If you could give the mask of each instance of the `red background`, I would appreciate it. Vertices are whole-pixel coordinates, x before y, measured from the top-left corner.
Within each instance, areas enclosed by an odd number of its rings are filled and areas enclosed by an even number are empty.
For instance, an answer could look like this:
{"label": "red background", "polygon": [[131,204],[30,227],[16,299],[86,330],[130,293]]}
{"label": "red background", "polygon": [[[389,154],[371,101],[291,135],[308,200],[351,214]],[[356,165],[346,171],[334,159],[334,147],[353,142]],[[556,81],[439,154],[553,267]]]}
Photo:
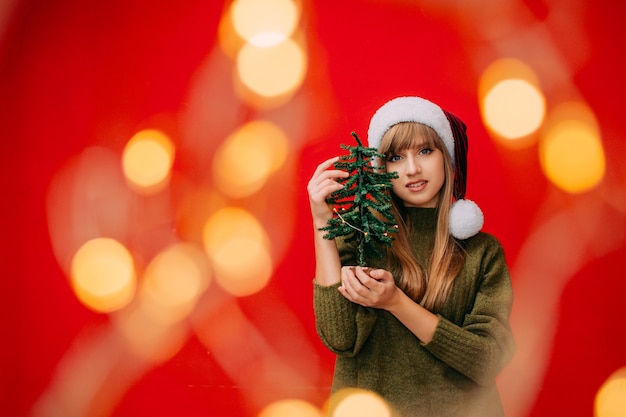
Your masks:
{"label": "red background", "polygon": [[[517,25],[545,24],[544,29],[571,70],[569,82],[593,110],[600,124],[607,160],[607,173],[601,186],[587,193],[571,197],[549,184],[540,171],[536,146],[519,151],[503,148],[490,139],[478,112],[477,86],[480,74],[495,47],[477,34],[471,15],[460,12],[454,1],[430,7],[419,2],[342,1],[306,3],[301,26],[308,40],[309,64],[307,77],[296,99],[313,103],[300,123],[307,133],[304,142],[292,147],[282,188],[271,191],[288,202],[288,211],[276,206],[276,215],[296,225],[268,289],[237,301],[249,320],[263,332],[283,331],[279,311],[272,308],[275,299],[291,310],[306,332],[306,344],[313,346],[322,369],[316,385],[305,388],[301,396],[320,406],[329,385],[333,359],[316,338],[310,300],[313,265],[305,183],[319,161],[333,155],[352,129],[364,136],[370,115],[386,99],[405,94],[422,95],[461,116],[470,128],[469,197],[478,202],[486,215],[486,230],[498,236],[506,250],[518,294],[512,323],[533,327],[532,298],[545,292],[543,282],[525,283],[515,273],[525,244],[548,216],[575,207],[595,207],[600,200],[605,207],[593,242],[613,241],[609,250],[596,252],[594,243],[586,245],[585,261],[578,262],[566,282],[551,294],[555,323],[538,343],[549,359],[544,366],[533,361],[532,350],[525,350],[526,329],[516,333],[525,359],[503,376],[504,403],[511,408],[518,391],[509,384],[525,366],[541,367],[538,380],[529,380],[531,394],[523,396],[523,413],[516,408],[511,416],[591,415],[594,395],[611,373],[626,365],[624,320],[626,316],[624,267],[626,204],[623,188],[626,183],[623,102],[626,92],[622,3],[614,1],[573,1],[559,7],[550,1],[528,0],[515,5],[529,13],[527,20],[508,15]],[[56,367],[80,335],[82,340],[108,323],[109,317],[89,311],[76,299],[53,253],[47,224],[46,197],[53,176],[74,156],[95,143],[118,151],[137,128],[157,114],[173,118],[187,107],[189,82],[204,59],[216,46],[218,25],[226,6],[222,1],[53,1],[16,0],[0,8],[4,23],[0,47],[0,128],[2,168],[2,321],[0,409],[4,416],[26,416],[52,382]],[[154,415],[253,415],[240,391],[193,334],[177,355],[148,371],[111,406],[115,416]],[[182,155],[176,168],[200,176],[208,169],[204,159]],[[577,34],[551,23],[555,13],[575,15]],[[526,56],[523,41],[510,55]],[[563,259],[560,246],[549,249]],[[547,93],[548,105],[559,99]]]}

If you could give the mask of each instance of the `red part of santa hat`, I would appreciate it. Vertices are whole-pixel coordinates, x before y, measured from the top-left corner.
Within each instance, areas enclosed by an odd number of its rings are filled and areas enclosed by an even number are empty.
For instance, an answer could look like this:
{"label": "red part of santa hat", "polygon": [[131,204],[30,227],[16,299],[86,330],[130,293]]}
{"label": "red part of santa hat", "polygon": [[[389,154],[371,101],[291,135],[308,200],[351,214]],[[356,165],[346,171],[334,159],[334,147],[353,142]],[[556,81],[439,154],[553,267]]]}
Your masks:
{"label": "red part of santa hat", "polygon": [[484,217],[482,211],[473,201],[464,199],[466,190],[467,159],[468,141],[466,131],[466,126],[461,119],[430,101],[419,97],[399,97],[389,101],[379,108],[371,119],[368,134],[368,146],[379,149],[382,138],[390,127],[401,122],[416,122],[431,127],[441,138],[450,156],[454,171],[454,196],[455,200],[450,211],[449,226],[450,234],[458,239],[466,239],[476,234],[481,230],[484,223]]}

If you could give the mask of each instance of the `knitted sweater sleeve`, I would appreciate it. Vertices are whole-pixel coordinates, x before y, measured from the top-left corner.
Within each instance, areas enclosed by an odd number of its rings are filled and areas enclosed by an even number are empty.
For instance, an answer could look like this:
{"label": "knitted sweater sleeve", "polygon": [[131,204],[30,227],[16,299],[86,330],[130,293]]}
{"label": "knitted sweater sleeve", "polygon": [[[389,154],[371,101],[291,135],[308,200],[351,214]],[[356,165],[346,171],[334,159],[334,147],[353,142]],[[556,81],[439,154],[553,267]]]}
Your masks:
{"label": "knitted sweater sleeve", "polygon": [[321,340],[330,350],[339,355],[352,357],[358,353],[365,342],[373,327],[376,320],[376,312],[372,309],[361,306],[351,302],[341,295],[338,290],[339,284],[324,287],[314,282],[314,309],[316,321],[316,330]]}
{"label": "knitted sweater sleeve", "polygon": [[[333,352],[339,355],[352,357],[358,353],[369,335],[374,325],[377,315],[374,309],[363,307],[348,300],[338,291],[339,283],[329,286],[318,285],[314,280],[314,309],[317,333],[324,344]],[[348,238],[336,238],[342,265],[356,265],[356,247],[354,239]]]}
{"label": "knitted sweater sleeve", "polygon": [[454,369],[481,385],[493,384],[497,375],[512,358],[515,350],[515,344],[509,324],[509,317],[513,299],[512,288],[503,250],[495,238],[486,236],[487,243],[479,255],[465,261],[469,268],[469,274],[477,275],[475,287],[462,285],[463,292],[475,291],[474,301],[469,311],[460,320],[460,325],[441,315],[433,339],[423,347]]}

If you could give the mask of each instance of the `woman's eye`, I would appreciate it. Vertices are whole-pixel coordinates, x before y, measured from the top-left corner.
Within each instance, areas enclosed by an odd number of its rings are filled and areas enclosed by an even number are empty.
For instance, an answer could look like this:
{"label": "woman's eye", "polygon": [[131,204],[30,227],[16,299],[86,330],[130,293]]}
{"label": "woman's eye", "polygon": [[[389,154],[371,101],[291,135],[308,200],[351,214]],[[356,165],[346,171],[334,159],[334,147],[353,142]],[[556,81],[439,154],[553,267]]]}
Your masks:
{"label": "woman's eye", "polygon": [[388,162],[394,162],[398,161],[401,157],[398,155],[393,155],[388,158]]}
{"label": "woman's eye", "polygon": [[433,152],[433,150],[429,148],[425,148],[421,150],[420,149],[420,154],[427,155]]}

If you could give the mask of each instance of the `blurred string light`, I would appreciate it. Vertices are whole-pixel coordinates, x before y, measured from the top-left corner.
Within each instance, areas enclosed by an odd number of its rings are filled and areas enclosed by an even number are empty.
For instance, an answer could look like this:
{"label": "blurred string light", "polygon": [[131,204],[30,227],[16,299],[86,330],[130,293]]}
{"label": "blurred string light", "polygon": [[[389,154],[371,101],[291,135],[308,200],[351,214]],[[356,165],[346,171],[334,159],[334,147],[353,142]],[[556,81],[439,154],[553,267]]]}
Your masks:
{"label": "blurred string light", "polygon": [[605,156],[597,121],[591,109],[585,104],[581,102],[567,102],[556,107],[551,111],[545,126],[539,148],[541,167],[548,179],[561,189],[573,194],[587,191],[596,186],[604,177],[606,166]]}
{"label": "blurred string light", "polygon": [[201,250],[190,244],[178,243],[167,248],[153,258],[145,270],[140,302],[143,308],[154,320],[166,323],[176,322],[185,319],[194,308],[197,300],[208,286],[210,281],[210,273],[205,259],[206,255]]}
{"label": "blurred string light", "polygon": [[96,238],[85,243],[74,255],[71,266],[71,281],[72,287],[78,299],[89,308],[98,312],[110,312],[118,310],[127,305],[134,296],[136,285],[136,278],[133,258],[127,249],[121,244],[113,239],[105,238]]}
{"label": "blurred string light", "polygon": [[289,0],[235,0],[232,5],[232,17],[233,25],[237,33],[248,42],[254,45],[261,47],[276,45],[291,36],[297,24],[299,11],[293,1]]}
{"label": "blurred string light", "polygon": [[205,249],[212,263],[215,273],[216,282],[229,293],[236,296],[245,296],[253,294],[264,288],[269,282],[273,269],[272,260],[269,248],[269,239],[264,229],[260,223],[252,214],[240,208],[232,207],[227,207],[213,214],[206,223],[203,230],[203,240]]}
{"label": "blurred string light", "polygon": [[622,417],[626,416],[626,367],[622,367],[615,372],[603,383],[595,397],[594,406],[594,417]]}
{"label": "blurred string light", "polygon": [[320,410],[308,402],[297,399],[286,399],[284,400],[276,401],[263,408],[257,417],[292,417],[296,416],[301,417],[323,417],[321,410]]}
{"label": "blurred string light", "polygon": [[130,190],[120,168],[119,155],[109,149],[99,146],[85,148],[79,155],[70,159],[55,175],[48,190],[47,201],[47,216],[50,239],[56,259],[68,277],[70,276],[70,263],[77,250],[86,242],[94,238],[104,236],[114,238],[119,241],[126,241],[133,224],[132,209],[137,195]]}
{"label": "blurred string light", "polygon": [[[73,251],[70,244],[83,246],[77,251],[72,263],[71,280],[77,296],[89,308],[102,312],[111,312],[121,309],[133,301],[137,286],[132,255],[116,240],[99,237],[90,241],[91,236],[106,236],[109,224],[116,227],[114,234],[133,238],[139,232],[152,225],[143,218],[137,223],[128,223],[130,213],[139,213],[152,208],[145,206],[144,201],[128,197],[126,190],[118,188],[98,204],[123,208],[125,230],[120,230],[116,222],[97,218],[79,227],[74,242],[63,242],[56,236],[51,237],[66,246],[59,253]],[[260,79],[255,88],[268,97],[296,90],[304,72],[302,51],[292,38],[300,16],[299,5],[290,0],[268,2],[234,1],[223,18],[231,20],[238,36],[245,40],[237,54],[239,73],[244,74],[252,67],[263,68],[259,61],[269,57],[268,66],[262,72],[270,76],[278,74],[275,83],[268,79]],[[253,216],[243,210],[223,209],[202,225],[202,237],[208,257],[213,264],[216,282],[234,296],[244,296],[257,292],[267,285],[273,268],[267,233]],[[288,153],[288,140],[284,132],[276,125],[267,121],[257,120],[245,125],[231,134],[218,150],[213,172],[216,184],[222,195],[232,198],[248,197],[258,191],[273,173],[283,165]],[[192,310],[196,299],[209,284],[205,272],[191,272],[199,267],[177,249],[171,249],[156,256],[148,266],[140,292],[141,314],[165,325],[182,320]],[[128,187],[141,195],[151,195],[169,186],[175,154],[175,146],[171,139],[158,128],[140,130],[129,139],[121,155],[121,171]],[[84,176],[74,169],[64,182],[78,182],[85,178],[110,178],[111,174],[98,165],[90,164],[94,176]],[[59,185],[50,207],[62,199],[62,190],[75,190],[76,198],[85,195],[91,196],[98,187],[87,186],[80,189]],[[141,258],[151,249],[133,239],[133,249]],[[82,200],[80,206],[64,213],[74,217],[85,211]],[[178,281],[174,282],[169,274],[178,270]],[[185,230],[188,238],[194,238],[193,232]],[[157,217],[168,214],[165,210],[158,212]],[[66,219],[65,223],[76,223],[76,219]],[[247,255],[242,263],[241,252]],[[289,85],[277,85],[287,80]],[[294,56],[300,56],[294,61],[289,61]]]}
{"label": "blurred string light", "polygon": [[479,96],[482,117],[486,126],[499,137],[503,138],[505,145],[513,147],[525,146],[532,142],[527,138],[539,129],[545,116],[546,108],[545,99],[539,87],[538,80],[532,69],[522,62],[514,59],[499,59],[492,63],[482,74],[479,86]]}
{"label": "blurred string light", "polygon": [[236,64],[237,74],[244,85],[254,92],[264,97],[276,97],[294,91],[301,83],[303,79],[306,65],[306,58],[300,46],[294,40],[287,39],[275,45],[260,47],[251,43],[244,45],[239,53]]}
{"label": "blurred string light", "polygon": [[291,309],[283,304],[279,298],[265,298],[266,313],[273,317],[280,317],[280,320],[263,320],[254,322],[245,315],[237,299],[222,291],[207,291],[189,320],[194,332],[238,390],[248,405],[258,410],[266,407],[279,399],[289,399],[312,400],[308,387],[314,387],[319,378],[320,369],[317,356],[298,320]]}
{"label": "blurred string light", "polygon": [[130,307],[116,316],[115,321],[118,331],[124,338],[130,350],[140,357],[152,363],[158,363],[170,358],[182,347],[188,333],[188,328],[184,323],[196,306],[197,301],[210,284],[210,272],[205,254],[201,249],[187,243],[176,243],[166,248],[155,256],[146,267],[138,296]]}
{"label": "blurred string light", "polygon": [[122,341],[123,346],[138,359],[149,364],[156,364],[165,362],[178,353],[183,346],[189,334],[189,329],[184,321],[174,321],[170,322],[155,320],[153,310],[145,309],[145,304],[134,303],[113,316],[114,332]]}
{"label": "blurred string light", "polygon": [[292,0],[235,0],[223,16],[219,32],[220,47],[235,61],[234,85],[239,96],[247,103],[256,108],[266,109],[279,106],[288,101],[302,84],[307,68],[307,54],[301,38],[296,31],[300,17],[300,5]]}
{"label": "blurred string light", "polygon": [[499,59],[490,65],[482,74],[479,86],[479,97],[481,104],[481,112],[484,123],[500,142],[511,148],[519,148],[529,146],[539,140],[539,157],[542,170],[548,179],[559,188],[569,193],[581,193],[594,187],[604,178],[605,168],[605,157],[599,127],[594,115],[590,108],[582,102],[564,102],[553,108],[547,115],[545,99],[538,82],[536,74],[524,63],[515,59]]}
{"label": "blurred string light", "polygon": [[392,417],[392,412],[390,407],[384,399],[378,394],[368,390],[353,388],[345,388],[334,393],[329,400],[329,416],[332,417]]}
{"label": "blurred string light", "polygon": [[[228,304],[235,304],[234,298],[256,294],[268,285],[274,268],[268,232],[252,213],[232,205],[231,199],[245,199],[260,191],[274,173],[284,166],[289,150],[289,139],[281,126],[265,120],[255,120],[238,127],[242,107],[248,106],[255,110],[273,109],[288,102],[302,85],[307,69],[307,57],[303,33],[298,28],[301,4],[291,0],[235,0],[226,9],[220,24],[220,45],[232,62],[221,62],[211,75],[216,84],[223,84],[224,77],[232,77],[232,90],[210,88],[213,106],[201,106],[202,112],[211,107],[210,124],[197,129],[200,149],[214,162],[210,171],[215,188],[196,186],[181,172],[172,172],[177,149],[174,140],[157,127],[138,131],[128,141],[121,154],[106,150],[106,170],[103,164],[83,163],[94,175],[88,176],[78,170],[72,170],[55,188],[49,207],[57,206],[69,196],[78,200],[72,210],[54,209],[55,219],[61,218],[78,232],[68,244],[59,221],[50,227],[52,240],[65,247],[57,256],[75,252],[70,275],[77,298],[91,310],[111,314],[111,323],[100,341],[93,340],[90,347],[99,349],[93,360],[102,364],[101,375],[115,374],[118,368],[126,371],[115,378],[99,378],[90,382],[90,392],[81,397],[65,391],[70,406],[101,408],[96,395],[109,389],[121,396],[131,383],[156,364],[164,362],[180,351],[192,331],[196,331],[202,341],[220,359],[220,365],[237,384],[253,383],[245,397],[257,406],[266,405],[280,394],[285,398],[294,398],[302,387],[313,386],[318,368],[310,351],[305,362],[299,357],[288,360],[239,310],[218,308],[198,301],[223,297]],[[287,415],[321,416],[321,412],[302,400],[284,400],[266,407],[263,417]],[[72,368],[67,387],[88,382],[83,373],[87,362],[80,352],[66,359]],[[206,324],[206,329],[191,328],[192,316]],[[195,112],[191,123],[197,127],[204,114]],[[111,409],[119,399],[114,396],[104,398]],[[256,386],[267,384],[277,388],[260,392]],[[53,399],[58,385],[52,383],[48,390]],[[215,282],[222,290],[206,291]],[[224,94],[232,94],[232,101],[224,100]],[[251,343],[256,349],[241,349]],[[198,95],[206,96],[206,85]],[[118,240],[107,238],[93,236],[116,236]],[[214,136],[207,141],[209,129]]]}
{"label": "blurred string light", "polygon": [[288,152],[288,140],[284,132],[276,125],[267,121],[258,120],[245,124],[226,139],[215,154],[213,165],[214,181],[221,192],[230,197],[235,198],[246,197],[258,191],[268,179],[270,175],[282,166],[286,159]]}
{"label": "blurred string light", "polygon": [[171,173],[171,169],[174,158],[174,147],[171,141],[165,134],[158,130],[154,129],[146,129],[138,132],[129,140],[124,149],[122,159],[123,171],[130,184],[137,190],[143,193],[150,194],[161,190],[166,186]]}

